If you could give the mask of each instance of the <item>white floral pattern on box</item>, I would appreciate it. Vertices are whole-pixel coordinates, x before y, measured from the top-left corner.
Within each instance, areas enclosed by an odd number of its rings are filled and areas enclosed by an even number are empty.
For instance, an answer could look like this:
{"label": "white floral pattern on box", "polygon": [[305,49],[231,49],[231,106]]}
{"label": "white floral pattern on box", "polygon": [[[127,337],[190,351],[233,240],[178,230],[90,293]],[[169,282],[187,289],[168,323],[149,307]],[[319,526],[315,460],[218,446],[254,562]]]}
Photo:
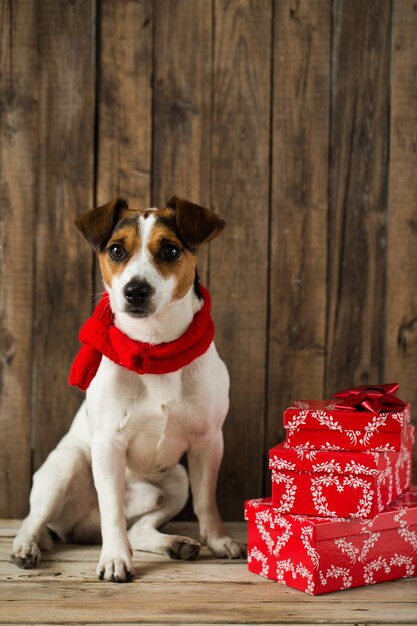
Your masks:
{"label": "white floral pattern on box", "polygon": [[376,414],[364,411],[346,410],[337,409],[334,402],[326,400],[322,401],[306,400],[296,402],[284,412],[284,425],[287,435],[287,443],[292,446],[315,449],[374,450],[380,451],[393,450],[399,450],[404,437],[404,432],[410,421],[410,406],[399,412],[383,412]]}
{"label": "white floral pattern on box", "polygon": [[266,498],[246,502],[245,517],[249,522],[248,565],[250,571],[312,594],[317,594],[399,578],[414,576],[417,571],[417,486],[412,488],[382,513],[371,520],[345,520],[336,518],[304,517],[292,515],[279,515],[271,504],[271,500]]}
{"label": "white floral pattern on box", "polygon": [[272,501],[277,511],[282,514],[318,515],[323,516],[370,518],[382,511],[411,484],[412,446],[414,439],[414,427],[409,426],[407,430],[407,440],[399,452],[377,452],[365,451],[352,453],[335,451],[331,452],[317,451],[313,453],[290,448],[285,444],[280,444],[270,451],[270,467],[272,471]]}

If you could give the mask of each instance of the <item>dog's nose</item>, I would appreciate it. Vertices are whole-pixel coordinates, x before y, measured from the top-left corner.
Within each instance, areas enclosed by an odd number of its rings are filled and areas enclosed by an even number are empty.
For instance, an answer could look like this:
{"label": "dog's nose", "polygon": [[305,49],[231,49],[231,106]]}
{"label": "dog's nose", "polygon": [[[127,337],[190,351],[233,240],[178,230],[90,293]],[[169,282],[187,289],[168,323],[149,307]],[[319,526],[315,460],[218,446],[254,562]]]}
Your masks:
{"label": "dog's nose", "polygon": [[152,289],[151,285],[145,281],[130,281],[126,286],[124,290],[124,295],[126,299],[129,304],[137,305],[142,304],[151,293]]}

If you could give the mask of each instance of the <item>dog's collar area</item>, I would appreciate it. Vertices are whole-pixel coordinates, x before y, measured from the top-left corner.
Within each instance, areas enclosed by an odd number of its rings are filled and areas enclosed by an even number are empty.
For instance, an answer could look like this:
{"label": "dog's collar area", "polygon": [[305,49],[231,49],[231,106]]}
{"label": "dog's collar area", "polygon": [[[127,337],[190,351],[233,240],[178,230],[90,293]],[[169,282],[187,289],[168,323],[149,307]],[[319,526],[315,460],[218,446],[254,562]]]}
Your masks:
{"label": "dog's collar area", "polygon": [[181,369],[206,352],[214,338],[214,326],[211,316],[211,302],[209,293],[203,286],[198,285],[204,302],[202,307],[195,315],[190,325],[183,335],[172,341],[155,345],[131,339],[115,326],[107,292],[103,295],[93,314],[82,326],[79,336],[82,346],[73,363],[70,374],[69,383],[86,391],[95,376],[103,355],[117,364],[141,375],[146,374],[165,374]]}

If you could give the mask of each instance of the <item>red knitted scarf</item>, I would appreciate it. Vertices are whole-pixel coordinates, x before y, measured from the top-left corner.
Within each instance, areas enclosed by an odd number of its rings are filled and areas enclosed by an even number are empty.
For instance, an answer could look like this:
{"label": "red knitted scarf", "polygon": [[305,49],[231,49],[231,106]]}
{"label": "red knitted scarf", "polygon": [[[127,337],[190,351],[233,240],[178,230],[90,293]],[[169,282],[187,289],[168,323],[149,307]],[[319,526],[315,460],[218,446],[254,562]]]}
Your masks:
{"label": "red knitted scarf", "polygon": [[85,322],[80,331],[79,338],[83,345],[79,351],[73,363],[69,378],[69,383],[86,390],[96,374],[103,355],[119,365],[139,374],[164,374],[175,371],[187,365],[206,352],[214,337],[214,325],[210,314],[211,308],[210,295],[204,287],[200,286],[204,302],[203,306],[195,315],[190,325],[184,334],[176,340],[153,345],[148,343],[132,340],[114,325],[108,294],[103,295],[92,316]]}

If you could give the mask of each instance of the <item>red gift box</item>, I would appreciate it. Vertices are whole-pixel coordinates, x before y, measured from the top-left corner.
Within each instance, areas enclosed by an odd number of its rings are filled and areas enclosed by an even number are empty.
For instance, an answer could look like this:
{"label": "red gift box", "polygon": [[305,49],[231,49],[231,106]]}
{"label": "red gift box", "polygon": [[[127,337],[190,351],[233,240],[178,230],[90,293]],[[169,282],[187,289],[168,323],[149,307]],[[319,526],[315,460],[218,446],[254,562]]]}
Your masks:
{"label": "red gift box", "polygon": [[401,578],[417,575],[417,486],[413,486],[385,511],[370,520],[348,519],[281,515],[272,506],[270,497],[245,502],[245,518],[248,522],[248,568],[252,572],[314,595]]}
{"label": "red gift box", "polygon": [[272,471],[272,504],[279,512],[305,515],[322,516],[371,518],[383,510],[411,484],[412,450],[414,439],[414,426],[408,426],[404,444],[399,452],[377,452],[363,451],[359,452],[294,449],[284,442],[270,450],[269,466]]}
{"label": "red gift box", "polygon": [[406,404],[402,410],[375,413],[364,410],[360,411],[353,408],[335,408],[339,405],[336,400],[306,400],[298,401],[284,411],[284,427],[286,431],[286,441],[291,446],[315,449],[366,450],[382,451],[386,450],[399,451],[404,440],[407,426],[410,421],[410,405]]}

